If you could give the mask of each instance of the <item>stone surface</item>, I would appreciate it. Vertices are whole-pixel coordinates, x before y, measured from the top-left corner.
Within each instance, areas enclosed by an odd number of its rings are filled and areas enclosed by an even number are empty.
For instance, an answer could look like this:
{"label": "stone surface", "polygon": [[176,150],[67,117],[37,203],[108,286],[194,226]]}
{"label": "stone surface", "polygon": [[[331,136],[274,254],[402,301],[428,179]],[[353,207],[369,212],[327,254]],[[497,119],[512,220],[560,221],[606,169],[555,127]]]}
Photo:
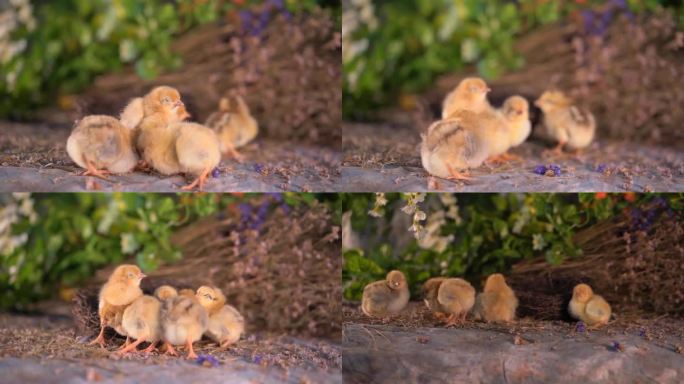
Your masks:
{"label": "stone surface", "polygon": [[[345,383],[451,383],[470,382],[493,383],[657,383],[681,383],[684,379],[684,355],[674,349],[657,345],[636,334],[626,332],[612,335],[601,332],[587,332],[580,334],[562,334],[550,331],[529,330],[514,334],[500,330],[425,328],[404,328],[387,325],[346,324],[344,328],[343,351],[343,372]],[[621,344],[621,351],[612,348],[613,341]]]}

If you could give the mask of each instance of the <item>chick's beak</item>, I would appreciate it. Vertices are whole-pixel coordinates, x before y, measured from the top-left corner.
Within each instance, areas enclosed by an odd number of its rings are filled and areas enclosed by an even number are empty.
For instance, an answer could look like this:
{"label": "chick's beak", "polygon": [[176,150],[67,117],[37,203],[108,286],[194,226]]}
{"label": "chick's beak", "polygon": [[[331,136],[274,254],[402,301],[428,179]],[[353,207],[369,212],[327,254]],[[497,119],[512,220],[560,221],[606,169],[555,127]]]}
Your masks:
{"label": "chick's beak", "polygon": [[491,88],[488,87],[485,89],[485,93],[487,93],[491,92]]}
{"label": "chick's beak", "polygon": [[540,100],[535,100],[533,104],[538,107],[541,107],[541,103]]}
{"label": "chick's beak", "polygon": [[141,272],[141,273],[138,274],[138,278],[141,279],[145,278],[146,277],[148,276],[146,275],[145,274]]}
{"label": "chick's beak", "polygon": [[184,106],[184,104],[181,100],[177,100],[174,104],[175,107],[180,107]]}

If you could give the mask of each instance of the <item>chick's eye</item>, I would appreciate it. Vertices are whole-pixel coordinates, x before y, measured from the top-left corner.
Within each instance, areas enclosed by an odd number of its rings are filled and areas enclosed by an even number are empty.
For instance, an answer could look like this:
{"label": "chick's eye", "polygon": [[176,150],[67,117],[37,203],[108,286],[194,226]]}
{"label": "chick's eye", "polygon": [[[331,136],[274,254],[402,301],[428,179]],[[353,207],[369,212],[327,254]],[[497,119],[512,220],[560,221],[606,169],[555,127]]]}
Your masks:
{"label": "chick's eye", "polygon": [[133,274],[131,273],[129,273],[128,276],[129,278],[133,278]]}
{"label": "chick's eye", "polygon": [[167,97],[164,97],[162,100],[163,103],[169,103],[170,101],[171,100]]}
{"label": "chick's eye", "polygon": [[209,294],[205,294],[204,297],[206,297],[206,298],[211,300],[212,298]]}

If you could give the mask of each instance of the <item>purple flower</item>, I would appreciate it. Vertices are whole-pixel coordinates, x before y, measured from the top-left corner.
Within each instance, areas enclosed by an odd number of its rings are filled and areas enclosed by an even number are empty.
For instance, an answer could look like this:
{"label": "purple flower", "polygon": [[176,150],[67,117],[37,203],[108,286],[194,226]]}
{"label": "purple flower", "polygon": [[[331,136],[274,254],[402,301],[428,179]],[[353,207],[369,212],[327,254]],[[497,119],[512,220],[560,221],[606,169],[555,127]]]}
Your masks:
{"label": "purple flower", "polygon": [[546,166],[542,165],[538,165],[534,168],[533,172],[540,175],[544,175],[546,172]]}
{"label": "purple flower", "polygon": [[197,364],[200,365],[207,367],[216,367],[219,365],[219,361],[214,357],[210,355],[199,355],[196,361]]}
{"label": "purple flower", "polygon": [[639,332],[639,336],[642,337],[644,337],[646,334],[646,330],[643,328],[641,328]]}
{"label": "purple flower", "polygon": [[561,174],[561,170],[560,166],[559,166],[555,164],[552,164],[548,166],[548,169],[553,171],[554,175],[556,176],[560,176]]}
{"label": "purple flower", "polygon": [[284,202],[283,201],[282,193],[272,193],[270,194],[276,202],[280,203]]}
{"label": "purple flower", "polygon": [[580,333],[584,333],[586,330],[586,326],[584,322],[580,321],[578,321],[576,327],[576,331]]}
{"label": "purple flower", "polygon": [[213,178],[216,178],[220,177],[220,171],[218,167],[213,169],[211,174]]}
{"label": "purple flower", "polygon": [[618,342],[617,341],[613,341],[609,347],[608,349],[614,352],[620,352],[624,351],[624,347]]}
{"label": "purple flower", "polygon": [[603,164],[599,164],[596,168],[596,172],[600,173],[604,173],[606,171],[607,167],[607,165],[602,163]]}
{"label": "purple flower", "polygon": [[265,169],[264,165],[258,163],[254,165],[254,170],[259,173],[263,173],[264,169]]}
{"label": "purple flower", "polygon": [[261,363],[262,359],[262,357],[258,355],[256,355],[255,357],[254,355],[253,361],[254,363],[259,364]]}

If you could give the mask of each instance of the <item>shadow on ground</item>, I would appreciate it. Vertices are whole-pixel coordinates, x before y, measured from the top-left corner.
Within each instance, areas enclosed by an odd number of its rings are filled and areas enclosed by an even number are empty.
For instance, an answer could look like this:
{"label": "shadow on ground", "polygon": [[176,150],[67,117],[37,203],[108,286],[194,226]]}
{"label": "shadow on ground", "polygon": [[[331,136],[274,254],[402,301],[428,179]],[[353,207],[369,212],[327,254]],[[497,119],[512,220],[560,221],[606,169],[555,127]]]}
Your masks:
{"label": "shadow on ground", "polygon": [[346,383],[384,383],[405,382],[428,383],[434,382],[541,383],[555,382],[570,383],[590,382],[603,383],[653,382],[664,383],[680,383],[684,377],[684,321],[670,318],[640,319],[620,319],[599,330],[578,330],[576,324],[559,321],[539,321],[526,318],[508,326],[471,322],[446,328],[434,319],[421,303],[412,303],[401,315],[388,319],[370,319],[358,310],[358,305],[344,307],[343,344],[343,374]]}
{"label": "shadow on ground", "polygon": [[[510,152],[520,156],[521,160],[493,166],[484,165],[471,171],[474,180],[467,183],[460,183],[429,176],[422,167],[420,157],[420,138],[418,132],[409,125],[343,123],[343,153],[340,184],[343,191],[354,192],[394,192],[441,191],[472,192],[564,192],[571,191],[594,192],[665,192],[684,191],[684,151],[627,143],[598,141],[578,158],[568,153],[557,157],[546,157],[541,154],[546,148],[542,143],[530,140]],[[537,165],[559,164],[563,173],[559,176],[542,176],[533,172]]]}
{"label": "shadow on ground", "polygon": [[[0,122],[0,192],[13,191],[51,192],[56,191],[71,192],[91,190],[145,192],[174,192],[188,183],[182,176],[165,176],[154,173],[134,172],[129,174],[113,176],[108,181],[97,178],[80,176],[81,169],[72,162],[64,149],[71,127],[4,123]],[[333,149],[259,138],[241,150],[245,160],[241,163],[231,159],[225,159],[220,163],[218,177],[208,179],[205,190],[211,192],[229,191],[233,192],[334,191],[339,174],[340,154]]]}

